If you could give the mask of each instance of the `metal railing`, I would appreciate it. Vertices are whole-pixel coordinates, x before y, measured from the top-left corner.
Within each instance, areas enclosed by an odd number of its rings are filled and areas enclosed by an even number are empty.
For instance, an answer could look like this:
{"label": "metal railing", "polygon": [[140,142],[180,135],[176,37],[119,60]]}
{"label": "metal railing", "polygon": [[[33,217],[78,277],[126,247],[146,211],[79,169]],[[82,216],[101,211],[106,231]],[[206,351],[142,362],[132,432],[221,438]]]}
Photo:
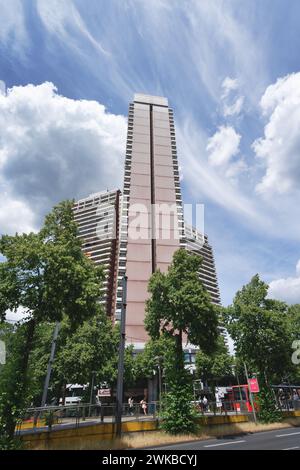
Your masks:
{"label": "metal railing", "polygon": [[277,406],[280,411],[296,411],[300,410],[300,399],[295,400],[287,398],[278,398],[277,396]]}
{"label": "metal railing", "polygon": [[[36,432],[43,430],[52,430],[70,427],[78,427],[85,424],[98,423],[115,423],[116,405],[92,405],[84,403],[78,403],[78,404],[30,408],[19,418],[16,428],[16,434],[35,431]],[[132,407],[127,404],[123,404],[122,415],[122,421],[130,421],[150,419],[157,419],[159,411],[159,404],[156,402],[149,402],[145,411],[142,408],[140,404],[134,404]]]}
{"label": "metal railing", "polygon": [[222,402],[210,401],[206,403],[200,402],[202,401],[197,401],[193,402],[196,411],[201,415],[214,415],[212,416],[221,415],[229,415],[246,414],[250,413],[247,406],[247,402],[243,400],[236,401],[226,400],[222,400]]}
{"label": "metal railing", "polygon": [[[85,403],[77,403],[79,404],[40,407],[27,409],[25,413],[19,418],[16,428],[16,434],[31,432],[45,431],[83,426],[87,424],[106,423],[115,423],[116,404],[108,405],[104,404],[100,405],[92,405]],[[193,401],[192,403],[196,411],[199,416],[207,416],[249,414],[253,414],[248,408],[250,404],[243,400],[237,401],[222,400],[222,402],[210,401],[203,403],[203,401]],[[145,411],[138,402],[131,406],[128,404],[123,404],[122,413],[122,422],[128,421],[160,419],[160,406],[159,402],[149,402]],[[300,400],[282,399],[276,401],[278,409],[283,412],[288,411],[300,410]]]}

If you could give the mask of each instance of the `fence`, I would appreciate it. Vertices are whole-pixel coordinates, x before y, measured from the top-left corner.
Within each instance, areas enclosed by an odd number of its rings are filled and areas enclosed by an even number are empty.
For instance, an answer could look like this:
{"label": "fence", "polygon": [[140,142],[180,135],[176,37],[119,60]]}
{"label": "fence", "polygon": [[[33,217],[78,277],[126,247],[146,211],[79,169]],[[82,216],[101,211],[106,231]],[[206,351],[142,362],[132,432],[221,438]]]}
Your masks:
{"label": "fence", "polygon": [[300,399],[295,400],[288,398],[277,398],[277,405],[279,410],[282,411],[296,411],[300,410]]}
{"label": "fence", "polygon": [[[85,424],[110,423],[115,423],[116,405],[92,405],[84,403],[79,403],[75,405],[55,406],[49,406],[34,408],[29,408],[18,421],[16,428],[16,434],[28,432],[66,428],[76,428]],[[203,401],[196,401],[192,402],[194,408],[199,416],[236,415],[253,414],[249,409],[249,403],[243,400],[237,401],[222,400],[222,402],[210,401],[203,403]],[[130,407],[129,404],[123,404],[122,415],[122,421],[128,421],[160,419],[160,406],[159,402],[149,402],[145,411],[140,404],[134,404]],[[300,409],[300,400],[285,399],[281,399],[276,401],[278,409],[283,412],[294,411]]]}
{"label": "fence", "polygon": [[[16,433],[31,431],[40,431],[42,427],[49,430],[63,427],[78,427],[83,424],[110,423],[115,422],[116,409],[116,405],[93,405],[82,403],[74,405],[56,406],[50,406],[31,408],[27,409],[25,413],[19,418],[16,428]],[[140,404],[135,404],[131,407],[127,404],[123,404],[122,417],[122,421],[127,421],[151,419],[156,419],[159,412],[159,404],[156,402],[147,403],[147,409],[144,411]]]}

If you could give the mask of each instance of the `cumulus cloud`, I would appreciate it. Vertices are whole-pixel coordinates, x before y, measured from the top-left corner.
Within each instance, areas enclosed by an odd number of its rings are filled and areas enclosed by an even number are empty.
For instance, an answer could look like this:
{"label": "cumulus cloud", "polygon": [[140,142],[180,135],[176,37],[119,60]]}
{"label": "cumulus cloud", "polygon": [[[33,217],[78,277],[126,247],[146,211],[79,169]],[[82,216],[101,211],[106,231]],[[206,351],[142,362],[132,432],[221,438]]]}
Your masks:
{"label": "cumulus cloud", "polygon": [[209,163],[213,166],[221,166],[229,163],[232,158],[233,157],[238,154],[241,137],[235,130],[232,126],[220,126],[218,130],[212,137],[208,139],[208,143],[206,149],[209,155]]}
{"label": "cumulus cloud", "polygon": [[270,283],[269,288],[268,294],[270,298],[273,298],[284,301],[290,304],[300,303],[300,260],[299,260],[296,267],[296,276],[292,277],[275,280]]}
{"label": "cumulus cloud", "polygon": [[33,210],[27,205],[25,201],[15,199],[7,194],[1,194],[0,192],[1,197],[0,220],[0,235],[4,233],[9,233],[13,234],[17,232],[21,233],[25,233],[36,230],[35,220],[35,216]]}
{"label": "cumulus cloud", "polygon": [[268,87],[261,99],[260,104],[263,114],[268,120],[264,130],[264,137],[257,139],[253,144],[253,148],[257,156],[262,159],[265,165],[265,173],[256,188],[259,193],[270,194],[276,193],[281,194],[286,194],[295,189],[299,189],[300,177],[300,72],[291,74],[279,79],[273,84]]}
{"label": "cumulus cloud", "polygon": [[[3,203],[0,210],[0,233],[13,232],[21,227],[26,231],[30,228],[38,226],[45,213],[56,203],[65,198],[79,198],[107,188],[119,187],[122,181],[123,163],[126,133],[126,117],[108,113],[103,105],[95,101],[75,100],[60,96],[53,84],[47,82],[37,86],[31,85],[14,87],[0,96],[0,193]],[[20,225],[16,222],[19,218]]]}
{"label": "cumulus cloud", "polygon": [[2,80],[0,80],[0,94],[5,95],[6,93],[6,85],[4,81]]}

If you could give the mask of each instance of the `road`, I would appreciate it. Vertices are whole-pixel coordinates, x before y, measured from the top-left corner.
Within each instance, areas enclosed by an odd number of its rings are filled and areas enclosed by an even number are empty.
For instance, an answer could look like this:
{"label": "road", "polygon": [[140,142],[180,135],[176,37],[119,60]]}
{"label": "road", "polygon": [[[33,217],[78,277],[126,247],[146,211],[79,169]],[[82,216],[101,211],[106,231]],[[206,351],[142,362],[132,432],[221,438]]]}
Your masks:
{"label": "road", "polygon": [[152,449],[166,450],[170,451],[175,450],[254,450],[300,450],[300,428],[285,428],[279,430],[234,436],[207,440],[195,441],[187,443],[161,447]]}

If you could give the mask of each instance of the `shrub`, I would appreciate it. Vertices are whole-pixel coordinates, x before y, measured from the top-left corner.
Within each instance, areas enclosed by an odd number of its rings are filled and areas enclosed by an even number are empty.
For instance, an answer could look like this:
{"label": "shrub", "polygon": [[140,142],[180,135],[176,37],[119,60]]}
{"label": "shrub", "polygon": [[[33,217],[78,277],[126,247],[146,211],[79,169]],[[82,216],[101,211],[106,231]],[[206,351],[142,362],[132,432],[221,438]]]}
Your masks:
{"label": "shrub", "polygon": [[259,404],[258,420],[263,423],[272,423],[277,422],[282,420],[282,414],[280,410],[278,410],[274,396],[269,387],[263,386],[260,391],[258,395],[258,406]]}
{"label": "shrub", "polygon": [[169,434],[190,434],[195,433],[199,430],[195,420],[197,415],[192,403],[193,398],[190,392],[190,387],[175,387],[173,386],[171,390],[164,395],[162,402],[162,409],[160,414],[161,422],[160,427]]}

